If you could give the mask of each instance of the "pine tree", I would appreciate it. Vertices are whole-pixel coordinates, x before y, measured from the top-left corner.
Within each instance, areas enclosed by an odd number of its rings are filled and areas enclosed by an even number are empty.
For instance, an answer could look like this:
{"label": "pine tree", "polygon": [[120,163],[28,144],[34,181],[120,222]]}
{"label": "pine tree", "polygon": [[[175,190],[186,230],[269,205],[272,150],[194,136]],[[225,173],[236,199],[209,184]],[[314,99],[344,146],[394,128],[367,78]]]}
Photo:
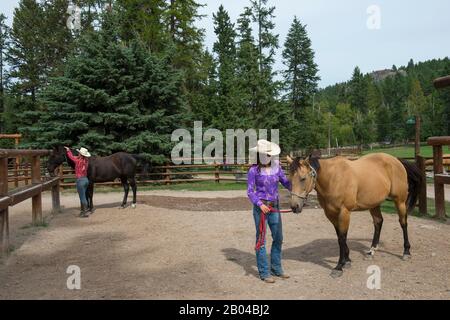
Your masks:
{"label": "pine tree", "polygon": [[259,69],[262,74],[266,73],[270,78],[272,70],[272,66],[274,62],[275,51],[278,47],[278,35],[273,34],[273,30],[275,26],[273,22],[275,7],[267,7],[268,0],[250,0],[250,7],[252,15],[252,20],[257,26],[257,39],[258,55]]}
{"label": "pine tree", "polygon": [[196,0],[169,0],[166,9],[163,14],[163,23],[168,27],[169,35],[176,50],[173,59],[173,63],[176,68],[184,71],[186,76],[186,86],[188,90],[195,90],[198,86],[200,81],[198,71],[202,62],[199,58],[203,56],[203,48],[204,30],[197,27],[195,22],[203,17],[198,12],[203,5],[199,4]]}
{"label": "pine tree", "polygon": [[350,103],[354,109],[359,111],[363,113],[363,114],[367,113],[367,107],[366,103],[367,89],[368,80],[360,71],[359,67],[355,67],[352,78],[350,81]]}
{"label": "pine tree", "polygon": [[11,31],[11,44],[8,51],[8,62],[11,67],[10,78],[19,80],[15,83],[16,90],[25,95],[31,95],[32,102],[35,102],[38,91],[42,89],[47,83],[49,77],[59,74],[62,65],[71,49],[73,39],[70,31],[66,25],[68,17],[67,11],[69,0],[56,0],[49,2],[45,1],[41,4],[34,0],[21,0],[19,7],[15,9],[13,23]]}
{"label": "pine tree", "polygon": [[120,27],[122,39],[129,41],[137,38],[141,39],[152,52],[162,52],[166,48],[169,37],[169,33],[162,23],[164,18],[165,18],[164,13],[167,9],[167,4],[165,0],[155,0],[151,1],[145,0],[116,0],[116,9],[119,13],[120,17]]}
{"label": "pine tree", "polygon": [[94,154],[101,155],[122,151],[145,154],[154,161],[160,162],[165,160],[165,156],[169,154],[172,144],[170,140],[171,132],[184,124],[184,106],[181,85],[182,78],[179,72],[174,71],[167,60],[149,52],[142,43],[137,40],[127,44],[120,39],[116,17],[112,14],[106,14],[101,30],[88,33],[80,39],[78,48],[67,61],[64,76],[53,79],[40,98],[43,108],[37,112],[29,112],[25,115],[30,119],[30,123],[22,129],[29,141],[28,146],[44,148],[57,144],[84,146],[92,150]]}
{"label": "pine tree", "polygon": [[218,71],[218,79],[220,88],[219,93],[222,95],[228,95],[234,85],[236,78],[235,72],[236,68],[236,37],[237,35],[228,13],[224,8],[221,4],[217,13],[212,15],[215,27],[214,30],[218,40],[214,43],[213,50],[217,57]]}
{"label": "pine tree", "polygon": [[311,105],[312,96],[316,93],[318,84],[320,77],[317,76],[318,71],[318,67],[314,60],[314,52],[311,47],[311,41],[307,34],[306,27],[295,17],[293,22],[290,28],[284,46],[283,55],[283,62],[286,67],[284,74],[284,88],[287,92],[285,97],[290,103],[293,108],[298,111],[301,108]]}
{"label": "pine tree", "polygon": [[8,57],[7,61],[11,68],[10,77],[17,80],[16,86],[17,90],[23,94],[30,94],[33,102],[36,101],[36,95],[38,90],[42,87],[46,71],[46,66],[44,62],[44,55],[45,55],[43,42],[45,26],[45,14],[43,8],[34,0],[21,0],[18,8],[15,9],[13,22],[11,32],[11,44],[8,51]]}
{"label": "pine tree", "polygon": [[420,83],[418,79],[413,79],[411,86],[411,90],[408,98],[407,103],[409,110],[408,110],[411,115],[418,115],[423,113],[426,103],[427,103],[426,98],[422,90]]}
{"label": "pine tree", "polygon": [[239,43],[237,54],[237,72],[238,84],[241,90],[241,103],[248,113],[253,114],[257,108],[257,103],[256,98],[258,93],[259,77],[258,50],[254,42],[255,40],[252,33],[253,31],[251,24],[251,12],[250,8],[245,8],[244,12],[243,12],[238,19]]}
{"label": "pine tree", "polygon": [[5,60],[4,58],[8,44],[9,38],[9,28],[5,23],[7,18],[4,14],[0,14],[0,133],[4,132],[5,126],[4,122],[5,104],[5,81],[4,83],[5,75],[4,68],[5,64]]}

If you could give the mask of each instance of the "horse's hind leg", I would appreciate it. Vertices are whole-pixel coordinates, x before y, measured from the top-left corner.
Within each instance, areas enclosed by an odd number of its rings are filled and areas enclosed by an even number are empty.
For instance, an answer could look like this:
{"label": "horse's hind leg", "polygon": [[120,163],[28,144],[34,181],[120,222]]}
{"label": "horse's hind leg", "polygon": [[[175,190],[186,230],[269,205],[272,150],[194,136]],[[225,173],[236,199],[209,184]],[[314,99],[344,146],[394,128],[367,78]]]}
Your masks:
{"label": "horse's hind leg", "polygon": [[407,213],[406,202],[402,201],[395,200],[395,202],[399,217],[399,221],[402,228],[404,240],[404,245],[403,260],[408,260],[411,258],[410,249],[410,245],[408,236],[407,223]]}
{"label": "horse's hind leg", "polygon": [[134,177],[130,179],[130,184],[132,189],[133,195],[132,208],[135,208],[136,206],[136,197],[137,187],[135,178]]}
{"label": "horse's hind leg", "polygon": [[379,206],[369,210],[372,216],[374,225],[374,232],[373,239],[370,251],[368,252],[367,253],[367,258],[369,259],[373,258],[374,255],[376,250],[377,250],[380,238],[380,235],[383,223],[383,218],[381,212],[380,206]]}
{"label": "horse's hind leg", "polygon": [[127,199],[129,191],[129,186],[127,178],[125,178],[121,179],[121,180],[124,190],[124,196],[123,201],[122,203],[121,208],[125,208],[126,207]]}
{"label": "horse's hind leg", "polygon": [[340,213],[338,217],[334,223],[338,240],[340,251],[340,255],[338,263],[331,273],[331,276],[334,278],[342,276],[343,272],[343,268],[349,267],[351,265],[351,261],[349,257],[349,249],[347,245],[347,235],[349,227],[350,219],[350,212],[346,208],[342,208]]}

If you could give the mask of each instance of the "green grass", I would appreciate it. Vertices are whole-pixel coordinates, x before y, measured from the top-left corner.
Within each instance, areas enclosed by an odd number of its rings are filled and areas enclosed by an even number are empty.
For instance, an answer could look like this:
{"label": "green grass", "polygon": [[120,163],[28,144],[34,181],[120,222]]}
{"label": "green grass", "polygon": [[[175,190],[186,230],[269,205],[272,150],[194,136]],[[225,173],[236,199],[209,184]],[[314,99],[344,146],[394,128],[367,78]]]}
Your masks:
{"label": "green grass", "polygon": [[[390,213],[395,214],[397,213],[394,202],[392,201],[385,201],[381,206],[381,211],[385,213]],[[434,199],[428,198],[427,204],[427,208],[428,212],[426,217],[431,217],[435,215],[435,206]],[[450,202],[446,201],[445,203],[446,213],[448,217],[450,213]],[[415,208],[411,215],[423,217],[424,216],[419,215],[418,208]]]}
{"label": "green grass", "polygon": [[[200,191],[213,191],[236,190],[246,190],[247,186],[246,182],[222,181],[219,184],[214,181],[198,181],[200,182],[185,183],[181,183],[166,185],[154,185],[138,186],[138,191],[165,190],[177,190]],[[123,190],[121,186],[115,187],[96,187],[95,192],[105,193],[110,192],[115,192]],[[66,190],[63,190],[63,193],[70,192],[77,192],[74,188]]]}
{"label": "green grass", "polygon": [[[414,146],[401,146],[403,147],[383,148],[378,148],[371,150],[367,150],[363,151],[363,154],[377,153],[378,152],[387,153],[392,155],[396,157],[405,158],[410,157],[414,157],[414,150],[415,152]],[[428,157],[432,157],[433,155],[433,151],[431,146],[429,146],[423,145],[425,146],[421,146],[420,153],[421,156]],[[450,151],[448,147],[443,147],[443,152],[446,153],[450,153]]]}

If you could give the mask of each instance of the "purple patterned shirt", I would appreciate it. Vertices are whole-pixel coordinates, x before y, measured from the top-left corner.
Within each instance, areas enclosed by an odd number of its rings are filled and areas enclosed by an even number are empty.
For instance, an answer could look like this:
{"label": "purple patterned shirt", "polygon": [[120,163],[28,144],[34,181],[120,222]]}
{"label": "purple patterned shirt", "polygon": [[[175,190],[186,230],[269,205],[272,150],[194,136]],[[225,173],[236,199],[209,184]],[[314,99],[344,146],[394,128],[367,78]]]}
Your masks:
{"label": "purple patterned shirt", "polygon": [[269,172],[264,171],[267,170],[262,167],[260,172],[258,172],[258,166],[254,165],[249,169],[248,174],[248,181],[247,194],[250,200],[255,206],[260,206],[264,203],[260,200],[277,201],[278,199],[278,183],[280,182],[283,186],[289,190],[291,190],[291,186],[290,182],[286,177],[279,163],[278,163],[273,166],[269,168]]}

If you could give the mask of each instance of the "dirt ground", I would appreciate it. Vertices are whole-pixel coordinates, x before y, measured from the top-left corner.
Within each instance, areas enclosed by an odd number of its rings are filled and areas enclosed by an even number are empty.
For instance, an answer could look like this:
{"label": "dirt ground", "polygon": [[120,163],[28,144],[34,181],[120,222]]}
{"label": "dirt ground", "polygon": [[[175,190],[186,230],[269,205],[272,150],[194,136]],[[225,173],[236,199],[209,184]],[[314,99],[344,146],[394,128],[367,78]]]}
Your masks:
{"label": "dirt ground", "polygon": [[[61,201],[64,208],[62,213],[47,217],[48,224],[40,227],[28,227],[31,220],[31,200],[11,208],[11,242],[13,249],[11,255],[0,264],[0,300],[5,299],[430,299],[450,299],[450,224],[410,216],[409,224],[412,258],[409,262],[401,260],[403,238],[396,215],[386,214],[381,239],[381,247],[372,261],[364,260],[363,252],[369,249],[374,229],[369,212],[353,213],[348,237],[353,265],[341,278],[333,279],[329,275],[338,258],[338,246],[334,229],[325,217],[321,209],[314,209],[314,204],[298,215],[283,214],[284,243],[283,260],[284,269],[292,278],[278,281],[274,284],[265,284],[258,278],[254,253],[255,228],[245,191],[195,192],[171,191],[153,191],[140,194],[137,208],[118,209],[122,193],[99,193],[95,195],[97,210],[89,219],[78,218],[77,198],[75,193],[63,194]],[[65,272],[71,264],[81,268],[81,290],[68,290],[66,284],[69,275]],[[377,265],[381,271],[381,290],[367,289],[367,267]],[[43,205],[48,215],[51,205],[49,194],[44,194]]]}

